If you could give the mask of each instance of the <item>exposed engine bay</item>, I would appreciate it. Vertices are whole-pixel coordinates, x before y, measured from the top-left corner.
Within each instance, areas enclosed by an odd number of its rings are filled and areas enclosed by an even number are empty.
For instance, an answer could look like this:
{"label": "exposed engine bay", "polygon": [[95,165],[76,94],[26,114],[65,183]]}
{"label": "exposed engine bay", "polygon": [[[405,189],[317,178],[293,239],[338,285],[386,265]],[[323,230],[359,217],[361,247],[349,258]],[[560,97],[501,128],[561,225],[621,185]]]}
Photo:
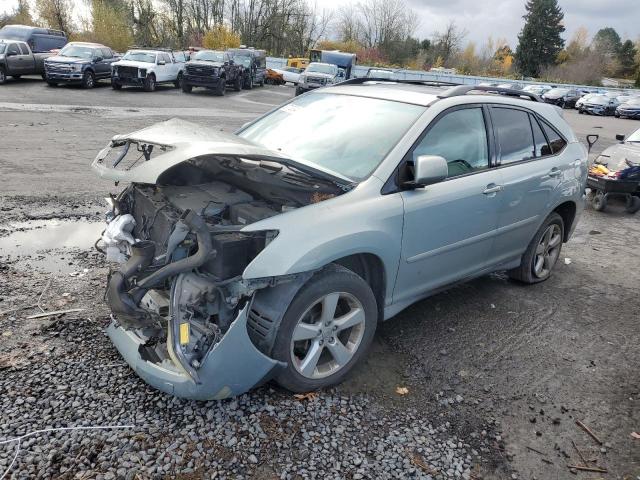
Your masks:
{"label": "exposed engine bay", "polygon": [[[211,351],[221,348],[227,337],[237,337],[239,342],[249,342],[246,322],[251,322],[249,310],[255,291],[296,279],[282,277],[244,280],[241,275],[247,266],[279,233],[273,230],[242,231],[247,225],[340,195],[348,189],[324,178],[270,159],[208,154],[177,162],[159,174],[155,184],[133,182],[118,195],[107,199],[111,208],[107,215],[108,225],[103,235],[100,248],[110,260],[121,264],[110,273],[105,299],[113,312],[113,323],[107,332],[123,355],[145,380],[166,391],[190,398],[222,398],[240,393],[251,387],[223,385],[197,388],[211,380],[201,374],[206,362],[213,363]],[[145,162],[153,163],[153,147],[146,143],[130,140],[113,140],[111,148],[124,150],[124,154],[115,152],[118,164],[135,148]],[[263,354],[254,348],[252,355],[270,369],[278,362],[266,363]],[[144,369],[151,369],[146,378],[135,358],[137,354],[145,362]],[[94,163],[105,163],[103,150]],[[176,380],[169,383],[163,375],[176,375]],[[238,350],[235,362],[246,357]]]}

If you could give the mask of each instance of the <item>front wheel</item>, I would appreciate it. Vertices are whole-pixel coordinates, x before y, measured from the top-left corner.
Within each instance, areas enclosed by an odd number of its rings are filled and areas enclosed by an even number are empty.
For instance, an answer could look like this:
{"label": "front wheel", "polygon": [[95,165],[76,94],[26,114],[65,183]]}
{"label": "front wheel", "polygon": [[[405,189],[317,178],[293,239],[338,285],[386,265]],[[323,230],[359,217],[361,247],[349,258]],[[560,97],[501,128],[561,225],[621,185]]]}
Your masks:
{"label": "front wheel", "polygon": [[272,354],[274,358],[287,364],[275,380],[283,387],[295,392],[306,392],[339,383],[366,352],[372,341],[376,327],[378,313],[376,299],[370,287],[362,278],[342,266],[332,265],[316,275],[298,292],[288,308],[279,327]]}
{"label": "front wheel", "polygon": [[3,68],[0,68],[0,84],[5,84],[7,79],[6,74]]}
{"label": "front wheel", "polygon": [[112,89],[117,90],[121,90],[122,88],[122,84],[114,80],[112,80],[111,83]]}
{"label": "front wheel", "polygon": [[192,85],[186,84],[183,80],[182,87],[182,91],[185,93],[191,93],[193,88]]}
{"label": "front wheel", "polygon": [[155,77],[153,74],[149,74],[145,79],[143,85],[143,87],[144,91],[149,92],[154,92],[156,88],[156,84]]}
{"label": "front wheel", "polygon": [[250,90],[251,88],[252,90],[254,85],[253,76],[249,75],[245,82],[244,88]]}
{"label": "front wheel", "polygon": [[16,80],[19,80],[21,77],[21,75],[12,75],[12,78]]}
{"label": "front wheel", "polygon": [[259,83],[260,88],[261,87],[264,87],[265,83],[265,77],[263,76]]}
{"label": "front wheel", "polygon": [[225,95],[226,87],[226,79],[222,76],[219,80],[217,85],[214,90],[214,94],[218,96],[223,96]]}
{"label": "front wheel", "polygon": [[241,91],[242,87],[242,79],[240,75],[237,75],[234,81],[234,91],[238,92]]}
{"label": "front wheel", "polygon": [[553,211],[548,217],[536,233],[527,248],[522,258],[521,265],[515,269],[508,272],[508,274],[511,278],[528,284],[539,283],[549,278],[554,267],[560,255],[564,236],[564,223],[562,217]]}
{"label": "front wheel", "polygon": [[86,89],[90,89],[94,87],[95,85],[95,77],[92,71],[86,71],[83,75],[81,84],[82,88]]}
{"label": "front wheel", "polygon": [[626,200],[626,203],[625,210],[627,213],[634,214],[639,210],[640,210],[640,198],[637,197],[633,195],[629,195]]}

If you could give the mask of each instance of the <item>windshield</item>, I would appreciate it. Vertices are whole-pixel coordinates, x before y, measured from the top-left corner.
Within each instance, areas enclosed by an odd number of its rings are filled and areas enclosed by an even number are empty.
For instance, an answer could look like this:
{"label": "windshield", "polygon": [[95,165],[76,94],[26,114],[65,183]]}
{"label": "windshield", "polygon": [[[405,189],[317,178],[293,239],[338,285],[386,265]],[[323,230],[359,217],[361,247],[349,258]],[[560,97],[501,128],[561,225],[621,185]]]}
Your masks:
{"label": "windshield", "polygon": [[608,97],[599,95],[589,99],[589,103],[601,105],[607,105],[612,100]]}
{"label": "windshield", "polygon": [[552,89],[548,91],[545,95],[550,96],[563,96],[567,94],[568,93],[568,89],[558,88],[554,89]]}
{"label": "windshield", "polygon": [[312,64],[307,67],[306,72],[313,72],[322,73],[326,74],[333,75],[337,74],[337,68],[335,65],[323,64]]}
{"label": "windshield", "polygon": [[121,58],[124,60],[136,61],[137,62],[151,63],[156,64],[156,55],[151,53],[136,51],[129,51]]}
{"label": "windshield", "polygon": [[244,67],[250,67],[251,63],[251,57],[243,56],[234,56],[234,62],[239,64],[243,66]]}
{"label": "windshield", "polygon": [[324,93],[315,93],[299,97],[240,132],[239,136],[306,164],[335,172],[342,176],[357,181],[367,177],[380,163],[424,111],[426,107],[379,99]]}
{"label": "windshield", "polygon": [[200,51],[192,58],[195,60],[214,62],[224,62],[224,55],[222,52],[210,51]]}
{"label": "windshield", "polygon": [[81,46],[75,46],[74,45],[65,47],[60,51],[59,55],[62,56],[78,58],[86,59],[90,59],[93,57],[94,49],[89,47]]}
{"label": "windshield", "polygon": [[[640,97],[632,97],[625,102],[626,105],[631,105],[636,106],[640,105]],[[1,49],[0,51],[1,53]]]}

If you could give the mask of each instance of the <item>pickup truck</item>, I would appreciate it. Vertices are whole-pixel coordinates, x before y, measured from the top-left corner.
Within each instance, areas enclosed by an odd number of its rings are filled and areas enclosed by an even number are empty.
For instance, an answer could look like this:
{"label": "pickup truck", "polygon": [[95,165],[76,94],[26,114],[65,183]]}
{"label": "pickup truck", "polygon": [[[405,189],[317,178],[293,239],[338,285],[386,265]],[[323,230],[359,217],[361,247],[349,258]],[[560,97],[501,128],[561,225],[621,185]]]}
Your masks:
{"label": "pickup truck", "polygon": [[44,75],[44,60],[54,54],[50,53],[33,53],[26,42],[6,39],[0,39],[0,84],[4,84],[9,76],[17,79],[24,75],[30,75],[35,74]]}
{"label": "pickup truck", "polygon": [[185,72],[182,84],[182,90],[186,93],[190,93],[193,87],[201,87],[212,89],[216,95],[221,96],[225,94],[225,90],[228,85],[236,91],[242,90],[243,76],[243,71],[241,67],[237,65],[229,53],[220,51],[206,50],[202,50],[197,52],[185,66]]}

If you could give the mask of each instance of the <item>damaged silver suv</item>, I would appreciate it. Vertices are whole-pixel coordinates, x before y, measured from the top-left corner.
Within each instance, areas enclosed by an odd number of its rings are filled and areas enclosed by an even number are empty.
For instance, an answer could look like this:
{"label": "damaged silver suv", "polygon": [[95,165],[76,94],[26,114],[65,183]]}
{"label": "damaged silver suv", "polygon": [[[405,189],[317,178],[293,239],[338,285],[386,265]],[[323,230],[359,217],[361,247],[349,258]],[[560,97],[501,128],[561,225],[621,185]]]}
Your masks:
{"label": "damaged silver suv", "polygon": [[99,176],[128,184],[122,192],[110,198],[109,222],[102,238],[102,248],[112,260],[121,262],[108,279],[106,299],[114,315],[107,333],[130,366],[148,383],[163,391],[191,399],[220,399],[239,394],[270,379],[293,391],[307,391],[340,382],[365,353],[379,321],[390,318],[414,302],[455,283],[500,270],[527,284],[547,280],[582,211],[587,170],[587,154],[556,107],[539,102],[535,95],[507,90],[496,96],[475,88],[357,79],[300,96],[261,117],[231,135],[175,119],[126,135],[115,136],[92,164]]}

